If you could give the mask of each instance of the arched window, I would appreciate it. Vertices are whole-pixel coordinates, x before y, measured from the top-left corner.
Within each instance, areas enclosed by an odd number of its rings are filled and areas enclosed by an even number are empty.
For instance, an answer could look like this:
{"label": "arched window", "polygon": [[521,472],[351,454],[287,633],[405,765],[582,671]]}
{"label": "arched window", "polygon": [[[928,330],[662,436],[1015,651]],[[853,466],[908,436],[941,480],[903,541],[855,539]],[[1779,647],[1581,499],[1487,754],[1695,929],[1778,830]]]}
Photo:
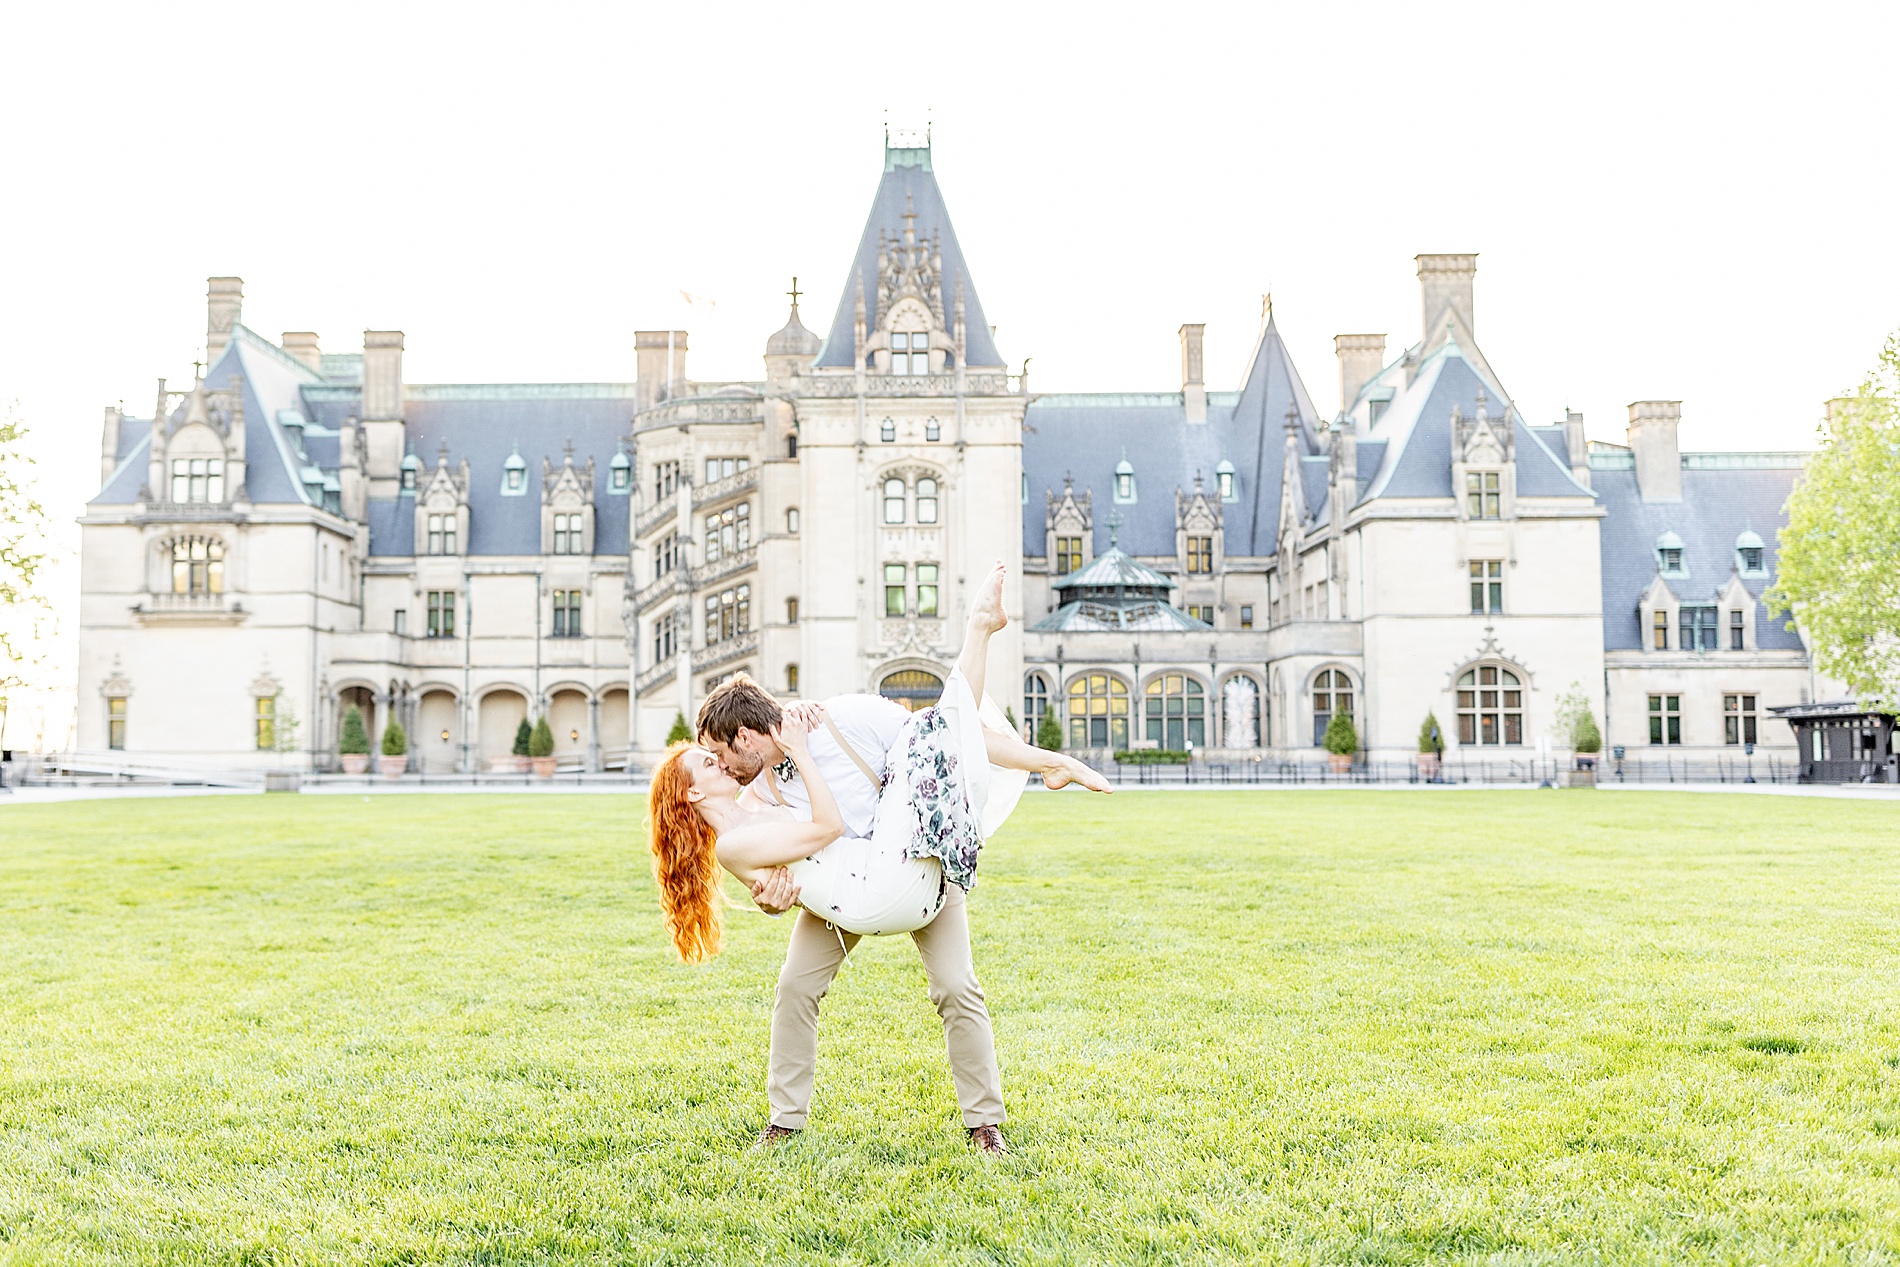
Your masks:
{"label": "arched window", "polygon": [[1174,751],[1205,747],[1206,698],[1203,686],[1194,678],[1178,673],[1168,673],[1155,676],[1146,686],[1146,739],[1161,748]]}
{"label": "arched window", "polygon": [[886,676],[879,685],[879,693],[913,711],[935,704],[940,697],[944,685],[942,679],[930,672],[918,669],[907,669],[894,672]]}
{"label": "arched window", "polygon": [[1032,741],[1043,718],[1049,711],[1049,690],[1047,680],[1039,672],[1029,672],[1024,677],[1024,719]]}
{"label": "arched window", "polygon": [[1467,745],[1517,745],[1522,743],[1522,693],[1519,678],[1514,672],[1496,665],[1481,665],[1465,673],[1458,681],[1458,709],[1459,743]]}
{"label": "arched window", "polygon": [[1129,701],[1127,683],[1105,672],[1079,675],[1071,681],[1068,694],[1069,744],[1070,748],[1112,748],[1124,751],[1128,746]]}
{"label": "arched window", "polygon": [[1234,750],[1260,747],[1259,691],[1253,679],[1244,675],[1236,675],[1228,679],[1223,686],[1221,696],[1222,713],[1221,746]]}
{"label": "arched window", "polygon": [[222,594],[224,547],[219,540],[207,538],[188,538],[174,541],[171,548],[172,592],[179,594]]}
{"label": "arched window", "polygon": [[905,484],[901,478],[893,477],[885,480],[883,487],[883,523],[888,524],[901,524],[905,522]]}
{"label": "arched window", "polygon": [[925,477],[918,480],[916,490],[916,522],[920,524],[936,524],[938,517],[938,484],[934,478]]}
{"label": "arched window", "polygon": [[1321,671],[1313,683],[1313,746],[1322,746],[1326,730],[1335,712],[1341,713],[1351,719],[1354,713],[1353,685],[1345,670],[1327,669]]}
{"label": "arched window", "polygon": [[881,422],[880,433],[881,443],[894,443],[896,438],[896,431],[894,421],[888,417]]}

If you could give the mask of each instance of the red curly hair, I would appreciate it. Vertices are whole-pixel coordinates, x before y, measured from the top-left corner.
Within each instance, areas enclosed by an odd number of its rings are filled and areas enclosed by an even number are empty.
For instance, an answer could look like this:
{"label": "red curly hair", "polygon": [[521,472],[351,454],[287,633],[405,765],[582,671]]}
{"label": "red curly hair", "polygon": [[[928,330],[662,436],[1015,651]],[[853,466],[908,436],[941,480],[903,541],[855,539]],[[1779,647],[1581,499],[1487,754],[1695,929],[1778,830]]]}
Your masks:
{"label": "red curly hair", "polygon": [[682,757],[697,745],[687,740],[672,743],[664,760],[653,774],[649,795],[650,845],[666,928],[682,961],[696,964],[718,953],[721,944],[720,891],[720,868],[715,854],[716,834],[686,797],[694,784]]}

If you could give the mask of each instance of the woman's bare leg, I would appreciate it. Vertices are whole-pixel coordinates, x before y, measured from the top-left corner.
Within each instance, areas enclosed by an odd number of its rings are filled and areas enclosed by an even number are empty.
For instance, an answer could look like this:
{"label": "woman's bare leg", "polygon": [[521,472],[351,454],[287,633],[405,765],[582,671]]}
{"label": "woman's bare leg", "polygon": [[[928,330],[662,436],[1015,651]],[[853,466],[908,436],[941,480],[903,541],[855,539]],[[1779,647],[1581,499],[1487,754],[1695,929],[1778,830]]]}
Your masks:
{"label": "woman's bare leg", "polygon": [[1077,760],[1064,754],[1029,745],[1016,736],[985,726],[984,733],[989,763],[1000,768],[1023,770],[1040,776],[1047,788],[1056,789],[1073,782],[1097,792],[1111,793],[1113,789],[1101,774]]}
{"label": "woman's bare leg", "polygon": [[956,666],[962,673],[979,708],[984,696],[987,655],[990,637],[1008,624],[1001,597],[1007,567],[1000,561],[995,564],[979,586],[968,620],[965,642]]}

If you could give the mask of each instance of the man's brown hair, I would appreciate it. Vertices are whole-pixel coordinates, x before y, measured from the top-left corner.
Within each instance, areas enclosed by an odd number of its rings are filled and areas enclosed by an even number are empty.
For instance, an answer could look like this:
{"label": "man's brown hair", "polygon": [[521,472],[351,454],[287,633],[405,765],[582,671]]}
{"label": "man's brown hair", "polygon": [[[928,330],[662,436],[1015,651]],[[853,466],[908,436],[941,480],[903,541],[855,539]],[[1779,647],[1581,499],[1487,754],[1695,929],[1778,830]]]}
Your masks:
{"label": "man's brown hair", "polygon": [[697,714],[697,735],[721,743],[732,743],[741,727],[761,734],[767,734],[782,723],[782,710],[772,695],[744,673],[739,673],[712,690],[702,704]]}

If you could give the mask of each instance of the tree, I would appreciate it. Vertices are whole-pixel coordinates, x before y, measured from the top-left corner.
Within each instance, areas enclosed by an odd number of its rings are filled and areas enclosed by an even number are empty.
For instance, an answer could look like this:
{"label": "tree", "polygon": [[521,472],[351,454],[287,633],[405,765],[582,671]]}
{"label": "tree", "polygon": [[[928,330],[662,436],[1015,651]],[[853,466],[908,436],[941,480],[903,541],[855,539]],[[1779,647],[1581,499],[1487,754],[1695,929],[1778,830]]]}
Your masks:
{"label": "tree", "polygon": [[1821,428],[1821,446],[1787,501],[1787,525],[1780,530],[1775,583],[1763,594],[1772,615],[1791,614],[1804,626],[1818,670],[1843,682],[1867,706],[1879,699],[1891,710],[1900,699],[1900,549],[1900,335],[1889,337],[1874,369],[1850,396],[1830,402],[1829,417]]}
{"label": "tree", "polygon": [[1418,738],[1418,753],[1442,756],[1444,749],[1444,742],[1442,730],[1434,712],[1430,710],[1422,723]]}
{"label": "tree", "polygon": [[44,658],[36,649],[51,611],[43,596],[34,590],[35,579],[48,560],[45,548],[46,514],[41,504],[31,496],[35,460],[23,450],[27,430],[19,419],[17,402],[9,405],[0,420],[0,710],[7,692],[29,684],[23,671]]}
{"label": "tree", "polygon": [[1333,713],[1323,736],[1323,745],[1329,753],[1340,756],[1349,756],[1357,752],[1359,745],[1358,737],[1350,715],[1342,711]]}
{"label": "tree", "polygon": [[407,755],[407,742],[405,730],[392,715],[387,724],[381,739],[381,751],[383,756],[396,757]]}
{"label": "tree", "polygon": [[553,733],[546,716],[542,715],[537,720],[531,732],[528,755],[535,758],[545,758],[553,756],[555,744]]}
{"label": "tree", "polygon": [[370,751],[369,741],[363,715],[357,706],[352,705],[346,710],[338,745],[338,752],[342,755],[367,755]]}
{"label": "tree", "polygon": [[281,694],[277,696],[272,728],[273,750],[280,754],[297,752],[299,748],[298,732],[300,723],[292,702],[287,695]]}
{"label": "tree", "polygon": [[1053,751],[1060,750],[1063,745],[1063,736],[1061,727],[1052,710],[1045,712],[1038,723],[1035,734],[1036,745],[1043,749]]}
{"label": "tree", "polygon": [[1601,751],[1601,736],[1587,697],[1583,691],[1579,682],[1573,681],[1569,690],[1556,701],[1552,731],[1560,741],[1577,753],[1595,753]]}
{"label": "tree", "polygon": [[678,742],[692,740],[694,736],[684,717],[682,712],[676,712],[676,718],[669,731],[666,738],[668,745]]}
{"label": "tree", "polygon": [[530,724],[524,716],[518,726],[511,751],[512,755],[519,757],[526,757],[530,755],[532,736],[532,729]]}

